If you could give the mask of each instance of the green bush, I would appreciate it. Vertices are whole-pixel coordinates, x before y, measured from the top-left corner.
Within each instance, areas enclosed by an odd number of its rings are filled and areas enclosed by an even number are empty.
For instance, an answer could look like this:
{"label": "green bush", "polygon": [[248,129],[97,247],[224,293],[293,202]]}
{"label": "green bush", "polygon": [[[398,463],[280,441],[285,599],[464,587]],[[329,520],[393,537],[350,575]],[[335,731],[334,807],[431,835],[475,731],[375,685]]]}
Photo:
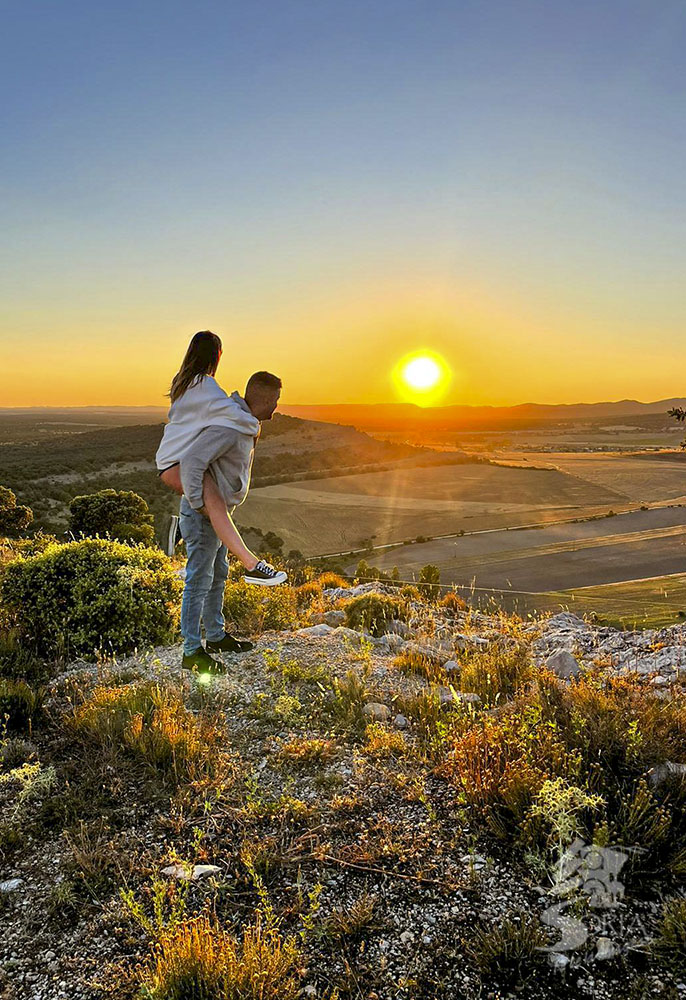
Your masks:
{"label": "green bush", "polygon": [[93,494],[77,496],[70,503],[70,530],[76,537],[85,536],[109,538],[125,542],[151,544],[154,538],[153,517],[145,500],[134,492],[106,489]]}
{"label": "green bush", "polygon": [[266,630],[281,630],[291,628],[298,624],[299,620],[296,591],[292,587],[282,586],[271,589],[255,587],[239,580],[226,586],[224,601],[224,614],[228,628],[232,627],[242,634],[257,634]]}
{"label": "green bush", "polygon": [[45,663],[34,654],[33,650],[29,649],[25,643],[21,641],[15,632],[11,631],[0,632],[0,678],[18,679],[26,681],[43,680],[47,677],[49,671]]}
{"label": "green bush", "polygon": [[39,715],[44,701],[45,693],[43,689],[34,690],[22,680],[16,680],[0,679],[0,725],[5,723],[10,730],[25,730],[30,728],[34,721]]}
{"label": "green bush", "polygon": [[436,565],[430,564],[426,564],[420,571],[418,582],[418,589],[428,597],[436,600],[440,595],[440,570]]}
{"label": "green bush", "polygon": [[170,560],[160,551],[101,539],[86,539],[65,544],[52,544],[40,555],[19,559],[8,565],[0,586],[0,607],[10,623],[43,655],[91,654],[97,650],[124,654],[137,647],[168,642],[173,638],[177,622],[181,583],[175,575]]}
{"label": "green bush", "polygon": [[14,535],[28,526],[33,519],[33,513],[28,506],[18,505],[13,491],[0,485],[0,536]]}
{"label": "green bush", "polygon": [[407,606],[404,602],[393,597],[376,593],[371,593],[352,598],[345,606],[346,623],[349,628],[365,629],[375,636],[383,634],[386,623],[395,620],[406,620],[408,616]]}

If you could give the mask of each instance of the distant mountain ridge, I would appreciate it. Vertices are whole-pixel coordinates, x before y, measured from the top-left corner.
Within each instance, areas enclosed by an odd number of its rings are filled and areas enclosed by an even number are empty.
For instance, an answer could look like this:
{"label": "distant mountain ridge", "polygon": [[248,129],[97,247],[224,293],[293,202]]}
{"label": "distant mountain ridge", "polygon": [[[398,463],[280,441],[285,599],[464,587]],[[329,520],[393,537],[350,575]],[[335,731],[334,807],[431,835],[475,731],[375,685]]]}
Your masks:
{"label": "distant mountain ridge", "polygon": [[[686,397],[676,397],[646,403],[630,399],[592,403],[554,404],[525,403],[507,407],[456,405],[423,408],[415,404],[401,403],[358,404],[352,403],[285,405],[279,406],[279,413],[307,420],[352,426],[362,430],[401,430],[409,427],[442,430],[521,428],[560,421],[602,419],[665,414],[673,407],[686,407]],[[150,406],[104,406],[0,408],[0,417],[9,416],[33,421],[41,417],[47,421],[75,422],[79,416],[90,419],[94,425],[105,424],[157,423],[166,420],[167,408]]]}
{"label": "distant mountain ridge", "polygon": [[524,403],[509,407],[456,405],[441,407],[421,407],[414,404],[346,404],[285,406],[281,409],[287,414],[311,420],[350,424],[363,429],[390,430],[416,426],[438,429],[455,429],[524,426],[560,421],[601,419],[607,417],[614,418],[666,413],[673,407],[686,407],[686,398],[679,397],[645,403],[628,399],[612,402],[561,404]]}

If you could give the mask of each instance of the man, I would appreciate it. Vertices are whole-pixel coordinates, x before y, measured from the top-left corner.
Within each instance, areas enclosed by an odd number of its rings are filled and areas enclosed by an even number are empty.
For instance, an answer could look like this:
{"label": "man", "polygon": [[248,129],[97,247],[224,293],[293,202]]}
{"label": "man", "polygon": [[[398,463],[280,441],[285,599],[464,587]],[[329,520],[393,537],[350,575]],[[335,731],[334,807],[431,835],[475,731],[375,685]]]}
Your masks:
{"label": "man", "polygon": [[[249,651],[254,644],[227,634],[222,610],[225,585],[228,575],[227,547],[247,566],[244,581],[260,585],[272,586],[285,582],[287,574],[258,559],[246,547],[231,518],[236,506],[243,502],[248,492],[255,448],[261,429],[253,436],[237,423],[236,429],[215,425],[208,426],[199,433],[187,455],[163,476],[165,482],[182,495],[180,510],[180,531],[186,545],[187,563],[181,613],[181,630],[184,641],[183,667],[204,672],[221,672],[223,665],[212,653]],[[261,422],[272,418],[280,397],[281,379],[267,372],[257,372],[248,379],[244,397],[235,392],[232,397],[240,407]],[[206,649],[201,644],[201,621],[205,627]]]}

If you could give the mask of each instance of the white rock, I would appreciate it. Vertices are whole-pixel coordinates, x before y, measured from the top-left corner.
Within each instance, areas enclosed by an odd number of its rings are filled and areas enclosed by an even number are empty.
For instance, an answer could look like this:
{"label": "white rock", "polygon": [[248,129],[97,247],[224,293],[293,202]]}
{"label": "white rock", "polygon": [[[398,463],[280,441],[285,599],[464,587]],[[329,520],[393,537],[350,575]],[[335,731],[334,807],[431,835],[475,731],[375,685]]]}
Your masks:
{"label": "white rock", "polygon": [[178,864],[169,866],[163,869],[163,874],[185,881],[198,881],[199,879],[210,875],[219,873],[221,870],[218,866],[212,865],[194,865],[192,867]]}
{"label": "white rock", "polygon": [[378,646],[392,652],[396,652],[402,649],[405,644],[405,640],[399,635],[391,633],[386,633],[380,637],[377,643]]}
{"label": "white rock", "polygon": [[323,620],[325,624],[335,627],[343,624],[346,617],[344,611],[333,609],[325,612],[323,615]]}
{"label": "white rock", "polygon": [[445,658],[445,652],[435,647],[415,642],[406,642],[403,648],[403,652],[417,655],[437,663],[443,662]]}
{"label": "white rock", "polygon": [[456,674],[461,670],[461,666],[458,661],[452,660],[447,660],[442,666],[444,671],[450,674]]}
{"label": "white rock", "polygon": [[406,717],[401,714],[397,714],[393,720],[396,727],[400,729],[405,729],[408,725],[408,721]]}
{"label": "white rock", "polygon": [[686,764],[667,761],[652,768],[648,773],[648,780],[651,785],[655,787],[672,778],[677,778],[686,779]]}
{"label": "white rock", "polygon": [[319,637],[330,635],[336,630],[331,626],[325,623],[315,625],[296,630],[296,635],[300,636]]}
{"label": "white rock", "polygon": [[339,626],[332,631],[335,637],[342,640],[348,640],[354,643],[361,643],[363,639],[367,639],[369,638],[365,633],[343,626]]}
{"label": "white rock", "polygon": [[613,958],[617,954],[617,950],[610,938],[602,936],[597,939],[595,959],[600,960],[605,960]]}
{"label": "white rock", "polygon": [[15,891],[21,887],[24,883],[23,879],[18,877],[0,882],[0,892],[10,892]]}

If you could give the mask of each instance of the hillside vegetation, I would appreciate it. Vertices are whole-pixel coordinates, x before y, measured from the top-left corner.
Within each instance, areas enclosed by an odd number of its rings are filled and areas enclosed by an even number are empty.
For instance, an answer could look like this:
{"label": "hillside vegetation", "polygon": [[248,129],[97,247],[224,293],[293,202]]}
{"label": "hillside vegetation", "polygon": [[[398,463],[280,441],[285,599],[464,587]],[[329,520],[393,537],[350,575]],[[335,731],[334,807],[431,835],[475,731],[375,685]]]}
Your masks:
{"label": "hillside vegetation", "polygon": [[[0,443],[0,465],[3,483],[15,492],[21,503],[28,504],[34,511],[36,527],[55,532],[66,529],[68,505],[74,496],[110,488],[135,492],[144,497],[153,513],[160,538],[164,517],[178,507],[178,499],[159,480],[154,464],[154,456],[162,435],[162,423],[83,430],[50,435],[48,448],[44,437],[36,429],[31,440]],[[454,463],[468,460],[459,454],[447,455],[408,445],[380,442],[350,427],[321,424],[277,414],[273,420],[264,423],[254,462],[252,487],[319,475],[334,476],[344,472],[404,463]],[[21,434],[27,435],[26,420],[21,420]]]}
{"label": "hillside vegetation", "polygon": [[[182,671],[174,634],[179,597],[170,560],[155,551],[100,539],[63,544],[7,545],[0,581],[0,698],[7,725],[0,744],[1,983],[8,997],[138,1000],[340,998],[592,997],[676,1000],[686,986],[686,715],[682,626],[643,636],[593,629],[572,615],[537,621],[471,609],[453,592],[433,601],[435,590],[374,582],[351,587],[345,580],[303,568],[299,584],[264,592],[233,580],[226,586],[225,613],[232,629],[255,640],[251,653],[225,657],[226,673],[213,678]],[[618,866],[610,882],[591,863],[590,847]],[[148,571],[169,582],[164,608]],[[111,573],[118,563],[123,586],[113,593]],[[29,610],[52,607],[49,621]]]}

